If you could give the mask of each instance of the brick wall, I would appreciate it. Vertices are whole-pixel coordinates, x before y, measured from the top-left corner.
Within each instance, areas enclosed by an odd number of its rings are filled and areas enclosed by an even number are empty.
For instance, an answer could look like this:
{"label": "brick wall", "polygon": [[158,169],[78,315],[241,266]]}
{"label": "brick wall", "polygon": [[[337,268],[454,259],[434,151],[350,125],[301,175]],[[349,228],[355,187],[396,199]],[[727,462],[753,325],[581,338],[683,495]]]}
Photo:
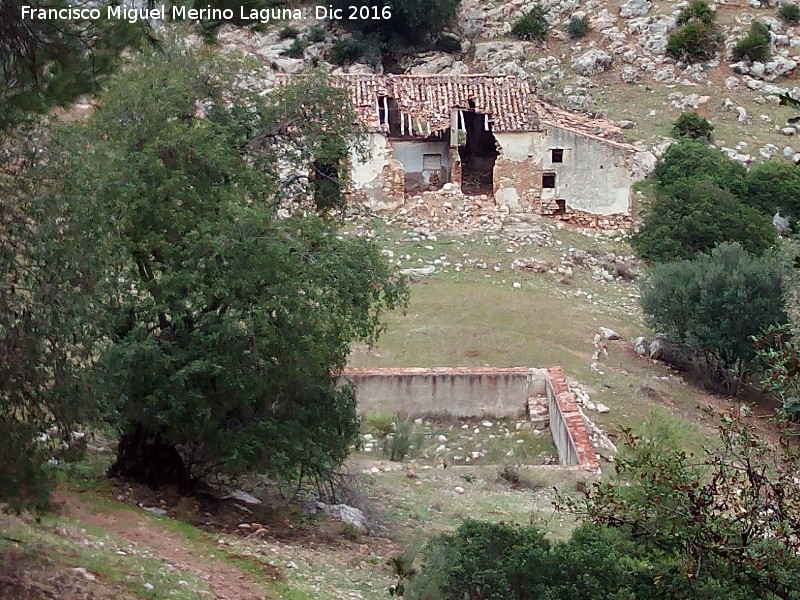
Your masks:
{"label": "brick wall", "polygon": [[583,419],[574,396],[569,390],[564,372],[561,367],[552,367],[547,370],[547,393],[549,400],[550,416],[550,427],[562,464],[569,466],[576,466],[585,470],[595,472],[599,470],[600,466]]}

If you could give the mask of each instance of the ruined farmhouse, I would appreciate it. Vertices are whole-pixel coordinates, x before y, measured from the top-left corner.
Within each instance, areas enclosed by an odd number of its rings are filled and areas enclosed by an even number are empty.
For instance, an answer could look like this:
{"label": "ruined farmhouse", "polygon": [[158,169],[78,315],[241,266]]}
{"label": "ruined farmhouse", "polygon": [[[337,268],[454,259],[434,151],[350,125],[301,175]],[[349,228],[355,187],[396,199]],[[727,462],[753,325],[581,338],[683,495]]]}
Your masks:
{"label": "ruined farmhouse", "polygon": [[352,153],[353,196],[374,210],[389,210],[402,206],[407,195],[440,188],[449,181],[460,186],[466,195],[491,194],[498,205],[507,207],[512,212],[532,212],[581,224],[617,227],[631,223],[631,184],[642,176],[639,166],[641,158],[633,146],[621,140],[621,130],[611,122],[558,108],[540,99],[528,81],[511,76],[467,75],[339,75],[336,84],[346,86],[356,111],[369,133],[369,156],[365,160]]}

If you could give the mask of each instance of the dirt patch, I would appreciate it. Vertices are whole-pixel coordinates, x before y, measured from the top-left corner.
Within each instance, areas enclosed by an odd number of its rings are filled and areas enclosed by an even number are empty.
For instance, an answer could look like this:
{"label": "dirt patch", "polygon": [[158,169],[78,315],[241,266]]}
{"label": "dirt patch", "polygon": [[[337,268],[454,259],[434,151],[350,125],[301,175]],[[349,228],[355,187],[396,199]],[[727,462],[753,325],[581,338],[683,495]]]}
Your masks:
{"label": "dirt patch", "polygon": [[163,528],[155,530],[151,519],[132,511],[125,510],[110,514],[98,512],[85,502],[78,493],[60,492],[54,496],[54,502],[59,506],[61,514],[103,529],[114,535],[146,548],[180,569],[194,574],[205,582],[216,600],[265,600],[271,597],[260,584],[254,581],[251,575],[231,565],[204,555],[200,550],[189,544],[185,538]]}

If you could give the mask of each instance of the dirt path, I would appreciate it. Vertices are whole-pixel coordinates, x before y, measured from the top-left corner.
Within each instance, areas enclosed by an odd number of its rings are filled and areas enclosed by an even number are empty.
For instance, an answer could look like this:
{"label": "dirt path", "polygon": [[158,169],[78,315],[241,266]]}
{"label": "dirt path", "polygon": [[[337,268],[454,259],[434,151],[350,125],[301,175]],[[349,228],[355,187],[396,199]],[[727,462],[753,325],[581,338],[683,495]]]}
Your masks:
{"label": "dirt path", "polygon": [[195,574],[205,582],[216,600],[266,600],[271,597],[249,574],[227,563],[203,555],[202,551],[194,547],[183,537],[164,528],[158,528],[153,519],[140,515],[126,507],[116,513],[99,513],[79,494],[68,492],[58,492],[54,497],[54,501],[59,504],[61,514],[103,529],[116,536],[148,549],[179,569]]}

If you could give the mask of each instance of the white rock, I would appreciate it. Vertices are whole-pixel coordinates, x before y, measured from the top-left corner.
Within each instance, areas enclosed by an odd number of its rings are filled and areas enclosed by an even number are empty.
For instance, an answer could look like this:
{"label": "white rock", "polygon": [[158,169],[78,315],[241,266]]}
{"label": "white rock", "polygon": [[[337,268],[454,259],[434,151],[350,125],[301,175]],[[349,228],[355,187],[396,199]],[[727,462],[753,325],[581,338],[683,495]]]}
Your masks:
{"label": "white rock", "polygon": [[617,340],[621,339],[619,335],[613,330],[609,328],[603,327],[599,327],[598,329],[603,338],[607,340]]}
{"label": "white rock", "polygon": [[463,487],[458,486],[454,488],[454,492],[458,494],[463,494],[465,491]]}
{"label": "white rock", "polygon": [[574,71],[580,75],[589,76],[605,71],[611,63],[613,59],[611,55],[602,50],[596,49],[591,49],[586,52],[572,61],[571,65]]}
{"label": "white rock", "polygon": [[261,500],[242,490],[237,490],[222,499],[234,499],[249,505],[259,505],[262,503]]}
{"label": "white rock", "polygon": [[154,585],[148,582],[143,584],[143,588],[147,591],[154,591]]}
{"label": "white rock", "polygon": [[340,521],[353,527],[365,534],[368,532],[368,522],[365,515],[360,509],[344,504],[338,504],[334,505],[326,505],[321,511],[335,519]]}

